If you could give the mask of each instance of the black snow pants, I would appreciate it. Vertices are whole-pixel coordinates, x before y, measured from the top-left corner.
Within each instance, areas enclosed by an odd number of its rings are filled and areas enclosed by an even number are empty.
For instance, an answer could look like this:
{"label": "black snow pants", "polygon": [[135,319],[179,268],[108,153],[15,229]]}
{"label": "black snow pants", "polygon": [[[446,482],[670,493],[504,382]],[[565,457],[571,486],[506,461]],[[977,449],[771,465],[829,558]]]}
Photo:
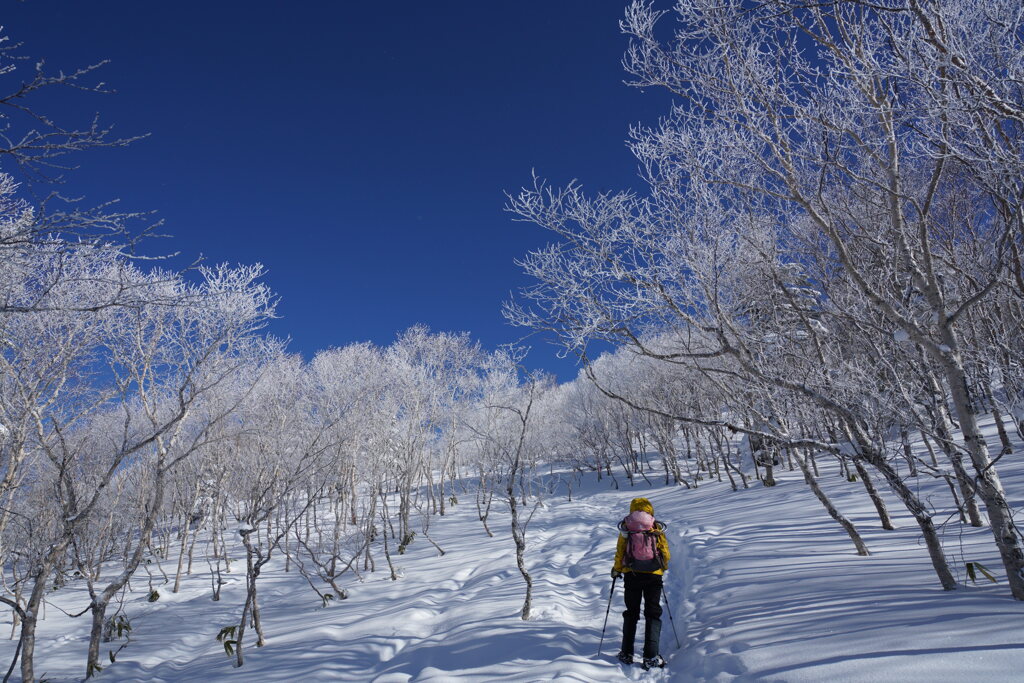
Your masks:
{"label": "black snow pants", "polygon": [[658,574],[634,572],[625,572],[624,577],[624,593],[626,609],[624,613],[623,636],[621,652],[630,655],[634,654],[634,643],[637,625],[639,620],[642,600],[645,620],[645,634],[643,656],[647,660],[660,654],[660,640],[662,608],[660,604],[663,584],[662,576]]}

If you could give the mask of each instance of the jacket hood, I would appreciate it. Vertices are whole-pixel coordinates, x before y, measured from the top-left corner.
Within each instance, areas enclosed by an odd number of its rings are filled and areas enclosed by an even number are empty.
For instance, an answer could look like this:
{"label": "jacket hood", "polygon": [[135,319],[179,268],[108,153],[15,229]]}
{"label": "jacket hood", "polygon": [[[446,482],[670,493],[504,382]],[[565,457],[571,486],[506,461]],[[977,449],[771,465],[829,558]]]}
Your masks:
{"label": "jacket hood", "polygon": [[630,512],[641,511],[653,516],[654,512],[653,506],[647,498],[634,498],[630,504]]}

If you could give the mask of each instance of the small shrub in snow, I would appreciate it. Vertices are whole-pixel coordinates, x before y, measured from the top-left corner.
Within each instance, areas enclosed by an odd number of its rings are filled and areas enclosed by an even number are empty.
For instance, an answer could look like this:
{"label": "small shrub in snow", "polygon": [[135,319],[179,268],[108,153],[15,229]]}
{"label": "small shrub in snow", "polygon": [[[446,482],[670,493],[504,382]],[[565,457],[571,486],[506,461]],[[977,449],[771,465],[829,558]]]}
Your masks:
{"label": "small shrub in snow", "polygon": [[230,657],[234,655],[234,647],[237,643],[237,639],[235,637],[237,625],[231,625],[221,629],[216,638],[224,647],[226,655]]}
{"label": "small shrub in snow", "polygon": [[966,562],[966,570],[969,577],[973,583],[977,583],[977,573],[979,572],[992,583],[998,583],[998,581],[988,569],[979,562]]}

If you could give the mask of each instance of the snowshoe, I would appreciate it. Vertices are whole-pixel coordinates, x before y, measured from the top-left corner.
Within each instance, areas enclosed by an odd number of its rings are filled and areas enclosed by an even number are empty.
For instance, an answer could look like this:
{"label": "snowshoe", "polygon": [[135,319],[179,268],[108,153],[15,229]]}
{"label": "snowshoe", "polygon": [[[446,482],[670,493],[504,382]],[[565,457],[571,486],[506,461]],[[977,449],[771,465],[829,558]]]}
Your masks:
{"label": "snowshoe", "polygon": [[642,665],[643,670],[649,670],[653,668],[663,668],[666,666],[666,662],[661,655],[656,655],[655,657],[649,658],[644,658]]}
{"label": "snowshoe", "polygon": [[633,662],[633,654],[631,654],[620,651],[616,658],[622,663],[630,666]]}

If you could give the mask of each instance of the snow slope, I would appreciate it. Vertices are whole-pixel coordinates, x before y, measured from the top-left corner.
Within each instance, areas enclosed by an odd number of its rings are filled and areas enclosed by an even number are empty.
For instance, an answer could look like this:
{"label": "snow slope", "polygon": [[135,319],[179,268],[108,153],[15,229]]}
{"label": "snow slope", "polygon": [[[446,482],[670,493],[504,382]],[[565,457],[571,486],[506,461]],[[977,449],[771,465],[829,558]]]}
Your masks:
{"label": "snow slope", "polygon": [[[972,585],[963,570],[966,561],[977,561],[1002,574],[989,531],[960,526],[953,517],[944,528],[944,545],[964,588],[943,593],[932,572],[915,523],[891,495],[886,498],[899,528],[883,531],[860,484],[846,482],[832,465],[822,467],[822,482],[841,510],[856,522],[874,555],[858,558],[845,534],[825,513],[797,473],[781,472],[778,487],[731,491],[727,483],[705,482],[696,490],[645,483],[617,490],[590,475],[573,487],[573,499],[551,495],[528,529],[528,563],[535,581],[533,616],[528,622],[518,619],[525,587],[516,568],[507,517],[495,506],[490,522],[495,538],[485,535],[470,497],[431,526],[431,535],[447,552],[442,558],[426,540],[418,540],[396,561],[404,576],[394,582],[381,570],[349,585],[351,598],[326,609],[297,572],[284,573],[282,561],[272,561],[259,581],[267,646],[247,648],[247,665],[237,670],[214,637],[222,627],[237,621],[243,599],[244,577],[231,575],[220,602],[212,602],[204,561],[176,595],[158,584],[160,601],[145,602],[145,573],[132,583],[138,592],[125,607],[134,628],[131,642],[96,681],[370,681],[394,683],[409,681],[1007,681],[1024,672],[1024,607],[1010,598],[1005,583]],[[608,595],[616,524],[637,494],[651,498],[658,518],[667,522],[673,557],[665,588],[680,646],[666,612],[661,645],[670,668],[652,673],[614,662],[621,631],[621,584],[615,595],[601,659],[596,656]],[[56,594],[40,627],[36,669],[52,682],[82,679],[89,622],[62,615],[86,607],[86,594],[73,586]],[[1013,503],[1021,504],[1024,476],[1020,448],[1000,464]],[[922,478],[920,488],[938,506],[947,504],[948,493]],[[8,661],[15,642],[2,641],[0,655]]]}

